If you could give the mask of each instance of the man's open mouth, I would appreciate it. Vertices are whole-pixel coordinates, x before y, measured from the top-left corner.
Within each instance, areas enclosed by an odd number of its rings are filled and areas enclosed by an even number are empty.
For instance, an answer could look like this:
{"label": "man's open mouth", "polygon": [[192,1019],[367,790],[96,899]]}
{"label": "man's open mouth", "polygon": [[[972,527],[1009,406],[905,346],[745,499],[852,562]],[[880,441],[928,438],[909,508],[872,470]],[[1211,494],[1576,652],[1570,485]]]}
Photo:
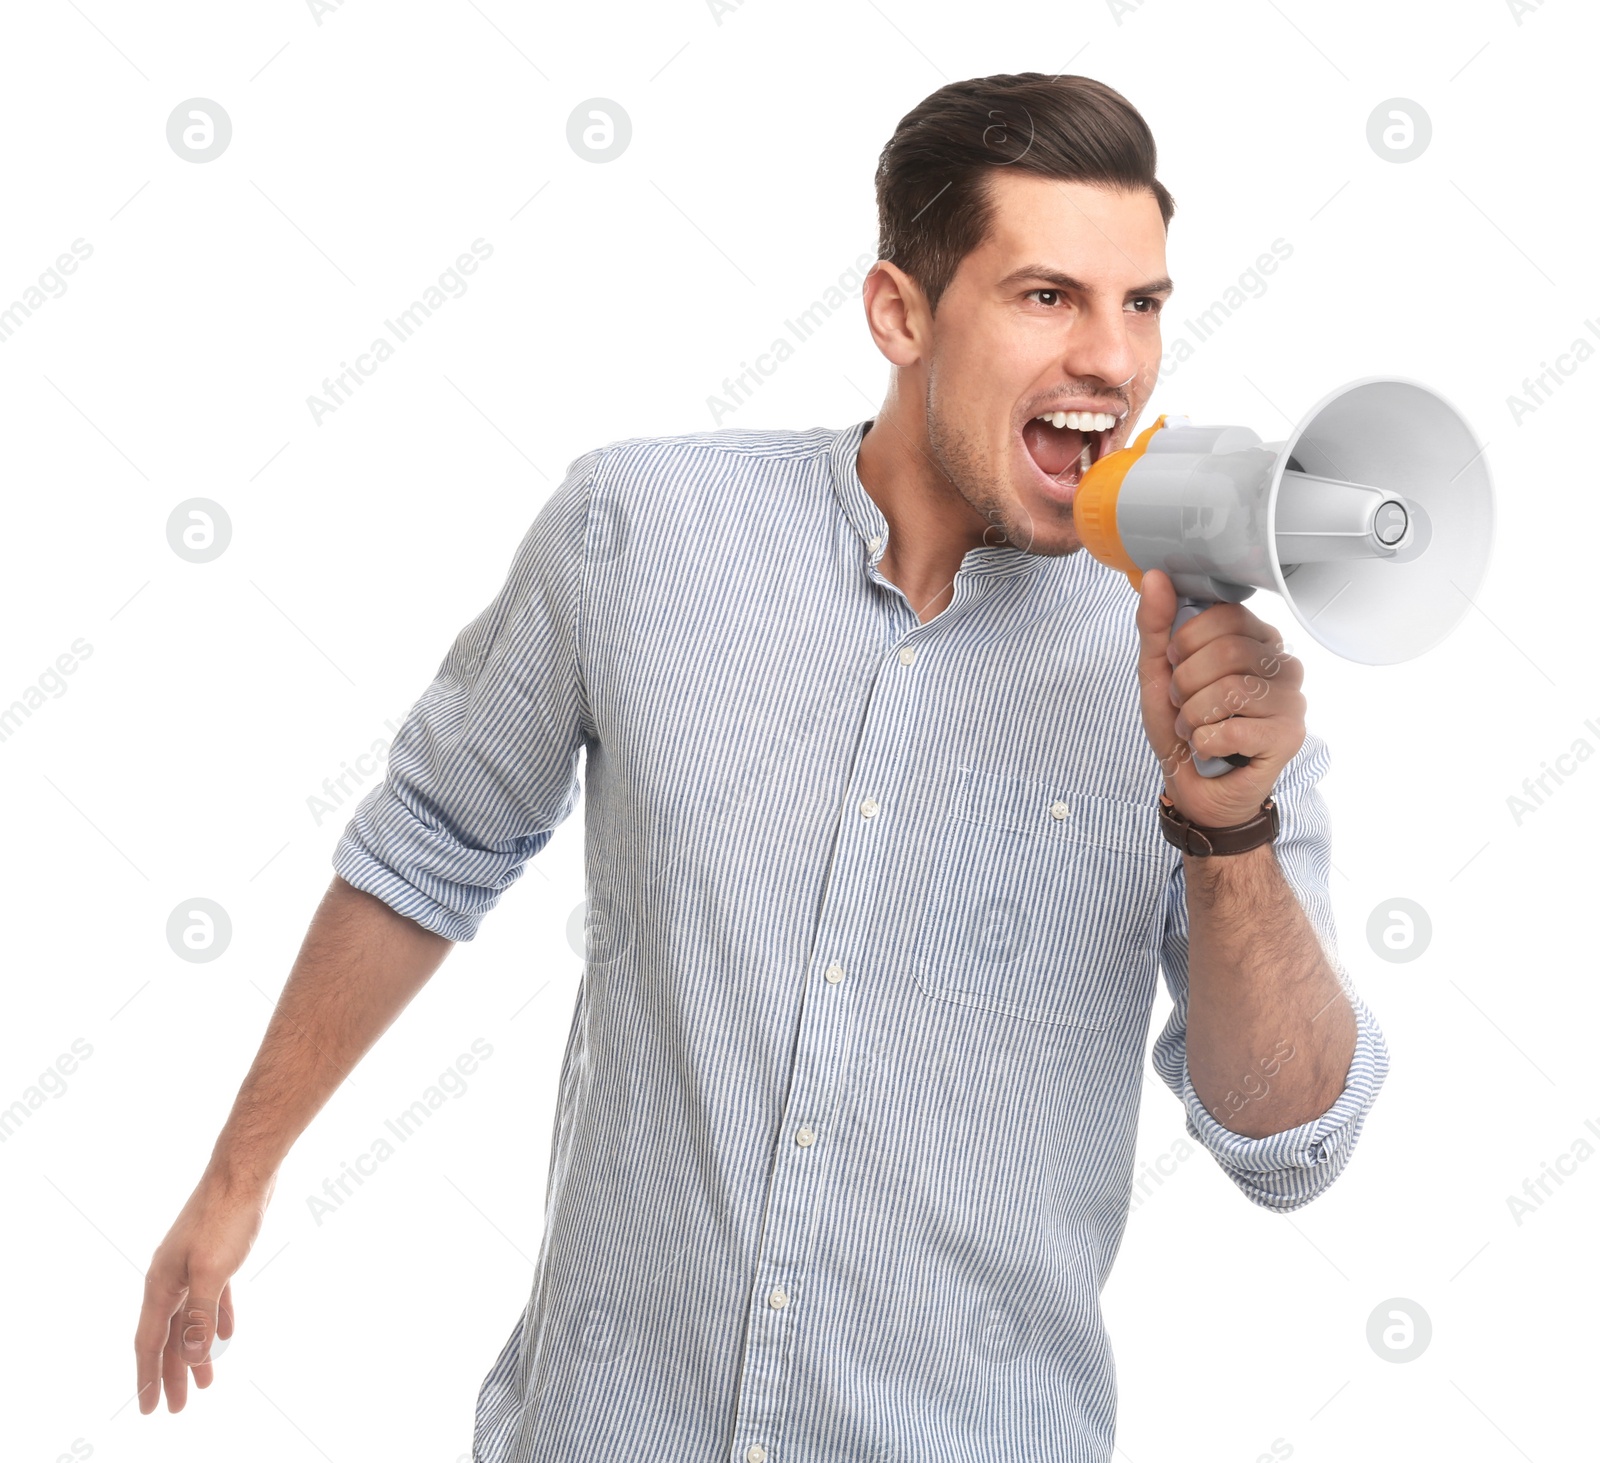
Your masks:
{"label": "man's open mouth", "polygon": [[1025,424],[1021,433],[1026,450],[1043,473],[1061,487],[1076,487],[1091,464],[1110,451],[1122,418],[1108,413],[1058,411],[1033,418]]}

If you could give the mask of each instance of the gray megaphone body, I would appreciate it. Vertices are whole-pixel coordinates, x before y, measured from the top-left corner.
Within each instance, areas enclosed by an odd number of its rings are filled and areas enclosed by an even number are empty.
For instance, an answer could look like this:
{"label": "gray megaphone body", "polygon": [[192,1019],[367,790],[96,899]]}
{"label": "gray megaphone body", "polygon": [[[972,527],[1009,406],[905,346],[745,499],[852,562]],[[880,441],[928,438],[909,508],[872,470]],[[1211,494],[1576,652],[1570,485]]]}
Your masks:
{"label": "gray megaphone body", "polygon": [[[1145,569],[1159,568],[1171,577],[1180,600],[1173,630],[1214,602],[1241,602],[1259,588],[1277,592],[1313,639],[1348,660],[1375,665],[1407,661],[1438,645],[1460,621],[1487,573],[1493,533],[1493,489],[1482,446],[1461,414],[1437,393],[1412,380],[1373,377],[1346,384],[1322,398],[1284,441],[1266,442],[1246,426],[1199,426],[1184,418],[1162,417],[1131,444],[1091,465],[1072,500],[1075,523],[1084,547],[1098,560],[1126,572],[1137,589]],[[1250,759],[1239,755],[1194,758],[1197,773],[1213,778]]]}

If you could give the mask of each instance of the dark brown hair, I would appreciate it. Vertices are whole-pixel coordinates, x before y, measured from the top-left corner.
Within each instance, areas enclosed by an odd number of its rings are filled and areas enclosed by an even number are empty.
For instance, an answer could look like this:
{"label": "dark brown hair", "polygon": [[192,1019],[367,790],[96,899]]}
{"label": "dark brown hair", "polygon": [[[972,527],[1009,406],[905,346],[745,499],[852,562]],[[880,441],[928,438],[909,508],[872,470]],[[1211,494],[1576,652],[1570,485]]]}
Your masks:
{"label": "dark brown hair", "polygon": [[934,310],[963,258],[985,239],[992,216],[990,173],[1002,165],[1040,176],[1153,193],[1166,226],[1176,208],[1169,191],[1155,178],[1156,148],[1151,131],[1138,111],[1117,91],[1091,77],[1027,72],[958,81],[934,91],[902,119],[880,155],[875,176],[879,223],[878,253],[916,280]]}

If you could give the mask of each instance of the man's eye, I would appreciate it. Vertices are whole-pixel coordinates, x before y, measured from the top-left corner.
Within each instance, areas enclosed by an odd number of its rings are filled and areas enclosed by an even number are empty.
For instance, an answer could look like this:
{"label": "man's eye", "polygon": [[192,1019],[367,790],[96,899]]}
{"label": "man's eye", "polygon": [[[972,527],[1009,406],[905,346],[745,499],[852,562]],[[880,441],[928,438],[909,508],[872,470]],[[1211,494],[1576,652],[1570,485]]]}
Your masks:
{"label": "man's eye", "polygon": [[1154,297],[1138,297],[1132,302],[1136,305],[1144,305],[1149,308],[1138,311],[1138,313],[1157,314],[1162,310],[1163,301]]}
{"label": "man's eye", "polygon": [[1047,299],[1041,298],[1039,302],[1049,308],[1062,298],[1062,292],[1054,289],[1036,289],[1028,292],[1030,296],[1051,297]]}

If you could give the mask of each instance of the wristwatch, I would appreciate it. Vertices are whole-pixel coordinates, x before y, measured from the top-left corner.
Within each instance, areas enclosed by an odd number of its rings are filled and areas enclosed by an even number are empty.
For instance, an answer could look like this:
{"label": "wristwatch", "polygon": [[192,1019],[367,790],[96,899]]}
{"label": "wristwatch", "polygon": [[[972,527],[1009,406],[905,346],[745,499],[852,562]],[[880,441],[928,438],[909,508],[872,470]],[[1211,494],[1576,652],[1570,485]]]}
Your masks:
{"label": "wristwatch", "polygon": [[1159,796],[1159,820],[1162,832],[1167,841],[1188,855],[1199,858],[1240,853],[1274,841],[1279,833],[1279,817],[1276,802],[1270,795],[1264,799],[1257,814],[1242,823],[1220,828],[1200,825],[1187,818],[1163,792]]}

